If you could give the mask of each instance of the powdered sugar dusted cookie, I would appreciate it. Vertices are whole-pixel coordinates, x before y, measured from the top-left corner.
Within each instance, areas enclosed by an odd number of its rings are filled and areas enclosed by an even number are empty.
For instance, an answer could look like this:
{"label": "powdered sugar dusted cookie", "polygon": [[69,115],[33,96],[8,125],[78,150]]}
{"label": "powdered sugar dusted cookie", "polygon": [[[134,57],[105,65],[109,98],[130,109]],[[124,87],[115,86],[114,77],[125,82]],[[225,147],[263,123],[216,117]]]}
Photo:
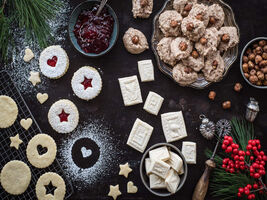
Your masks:
{"label": "powdered sugar dusted cookie", "polygon": [[164,98],[157,94],[158,93],[152,92],[150,91],[145,102],[143,109],[147,111],[147,112],[152,114],[154,115],[158,115],[158,113],[162,105]]}
{"label": "powdered sugar dusted cookie", "polygon": [[157,51],[159,56],[162,61],[172,66],[174,66],[176,63],[176,59],[172,52],[171,53],[171,49],[170,47],[171,43],[173,40],[173,38],[171,37],[165,37],[161,39],[157,45]]}
{"label": "powdered sugar dusted cookie", "polygon": [[101,77],[99,73],[95,68],[87,66],[83,66],[85,67],[82,67],[74,73],[74,74],[71,81],[71,85],[74,92],[78,97],[84,100],[90,100],[98,96],[101,91],[102,87],[102,81]]}
{"label": "powdered sugar dusted cookie", "polygon": [[187,17],[183,19],[181,26],[182,31],[185,36],[187,36],[188,39],[196,42],[204,33],[205,31],[205,27],[203,22],[194,18],[190,17]]}
{"label": "powdered sugar dusted cookie", "polygon": [[69,59],[67,54],[64,49],[63,49],[58,45],[54,46],[50,46],[45,49],[41,52],[39,60],[39,64],[42,74],[47,77],[53,79],[57,79],[61,77],[67,72],[69,65]]}
{"label": "powdered sugar dusted cookie", "polygon": [[224,24],[225,14],[222,8],[219,4],[214,4],[208,7],[209,17],[209,22],[208,27],[214,27],[218,29]]}
{"label": "powdered sugar dusted cookie", "polygon": [[200,55],[196,50],[193,50],[191,54],[188,58],[182,60],[182,62],[184,65],[189,67],[193,69],[194,71],[199,72],[204,66],[204,56]]}
{"label": "powdered sugar dusted cookie", "polygon": [[167,10],[160,14],[159,19],[159,27],[163,33],[166,37],[171,36],[177,36],[181,35],[181,27],[182,17],[177,11],[173,10]]}
{"label": "powdered sugar dusted cookie", "polygon": [[209,22],[209,19],[208,6],[207,6],[203,4],[194,4],[188,16],[189,16],[203,22],[205,26],[207,26]]}
{"label": "powdered sugar dusted cookie", "polygon": [[79,113],[77,108],[74,103],[69,100],[65,99],[63,99],[54,103],[50,108],[48,114],[48,120],[52,128],[56,131],[60,133],[68,133],[72,131],[77,127],[79,119]]}
{"label": "powdered sugar dusted cookie", "polygon": [[178,12],[184,17],[188,16],[188,15],[191,10],[193,6],[193,5],[197,3],[197,0],[174,0],[173,3],[173,8]]}
{"label": "powdered sugar dusted cookie", "polygon": [[192,51],[193,47],[191,41],[183,37],[178,37],[172,41],[171,44],[171,51],[175,58],[178,60],[184,59],[188,57]]}
{"label": "powdered sugar dusted cookie", "polygon": [[138,69],[140,77],[142,82],[145,82],[154,81],[154,67],[152,61],[153,60],[141,60],[143,61],[138,61]]}
{"label": "powdered sugar dusted cookie", "polygon": [[221,51],[225,51],[235,46],[239,43],[239,37],[237,32],[237,28],[236,27],[232,27],[226,26],[224,27],[222,27],[219,31],[219,36],[221,39],[220,45],[219,46],[219,50]]}
{"label": "powdered sugar dusted cookie", "polygon": [[205,63],[205,67],[202,70],[203,73],[206,80],[213,82],[216,82],[222,79],[225,67],[223,58],[221,57],[219,52],[218,51],[215,55],[209,56],[208,55],[207,59]]}
{"label": "powdered sugar dusted cookie", "polygon": [[190,84],[196,81],[198,77],[198,74],[191,68],[180,63],[178,63],[173,69],[172,73],[173,75],[174,80],[180,84],[180,85],[185,86]]}
{"label": "powdered sugar dusted cookie", "polygon": [[182,154],[184,155],[185,159],[188,164],[196,164],[196,143],[192,142],[186,142],[186,141],[182,143]]}
{"label": "powdered sugar dusted cookie", "polygon": [[153,8],[153,0],[132,0],[132,10],[134,18],[138,18],[136,17],[143,18],[148,18],[152,12]]}

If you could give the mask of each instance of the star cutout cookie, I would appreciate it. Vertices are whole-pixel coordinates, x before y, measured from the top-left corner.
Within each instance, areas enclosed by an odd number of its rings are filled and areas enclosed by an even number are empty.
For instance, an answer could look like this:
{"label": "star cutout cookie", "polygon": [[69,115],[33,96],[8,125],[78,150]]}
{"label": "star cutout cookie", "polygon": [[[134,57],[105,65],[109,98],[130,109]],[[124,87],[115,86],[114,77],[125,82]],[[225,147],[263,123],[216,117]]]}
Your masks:
{"label": "star cutout cookie", "polygon": [[30,74],[30,76],[28,80],[34,85],[32,86],[35,86],[39,83],[41,82],[40,75],[40,73],[39,72],[31,71]]}
{"label": "star cutout cookie", "polygon": [[116,200],[119,195],[121,195],[121,193],[119,189],[119,185],[118,184],[115,186],[110,185],[110,192],[109,190],[108,196],[114,197],[112,198],[115,200]]}
{"label": "star cutout cookie", "polygon": [[24,142],[19,138],[19,134],[15,135],[17,136],[11,137],[10,136],[11,144],[10,142],[10,147],[16,147],[14,148],[19,149],[19,145]]}
{"label": "star cutout cookie", "polygon": [[133,170],[129,167],[128,161],[127,163],[123,165],[119,165],[120,169],[119,175],[123,175],[127,178],[129,173]]}

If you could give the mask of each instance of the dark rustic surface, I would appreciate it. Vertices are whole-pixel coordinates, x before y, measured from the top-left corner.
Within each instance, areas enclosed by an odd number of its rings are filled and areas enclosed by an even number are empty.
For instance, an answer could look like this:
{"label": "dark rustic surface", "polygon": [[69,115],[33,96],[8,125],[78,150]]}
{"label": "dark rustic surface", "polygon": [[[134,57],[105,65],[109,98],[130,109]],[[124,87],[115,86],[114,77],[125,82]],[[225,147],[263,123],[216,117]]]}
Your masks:
{"label": "dark rustic surface", "polygon": [[[154,131],[147,147],[159,142],[166,142],[162,130],[160,116],[152,116],[142,109],[143,104],[124,108],[117,78],[134,75],[138,75],[137,64],[137,60],[148,59],[152,59],[155,66],[155,81],[147,83],[140,83],[143,99],[145,100],[149,91],[153,91],[163,96],[165,100],[161,109],[160,113],[182,110],[187,128],[188,137],[183,140],[189,141],[193,141],[197,143],[197,165],[189,165],[189,171],[187,180],[182,190],[173,196],[165,199],[171,199],[190,200],[194,187],[201,175],[204,169],[204,163],[206,159],[204,152],[205,148],[212,148],[215,142],[208,142],[202,137],[197,129],[200,123],[199,115],[204,114],[214,121],[223,118],[231,119],[231,117],[238,115],[244,116],[245,106],[251,96],[255,97],[259,102],[261,110],[255,122],[256,132],[257,136],[264,142],[266,151],[267,143],[266,135],[267,133],[267,91],[254,88],[245,83],[240,73],[239,66],[239,57],[233,65],[229,73],[225,79],[219,83],[214,84],[208,88],[203,90],[197,90],[189,88],[184,88],[179,86],[160,72],[157,68],[155,59],[150,49],[139,55],[131,55],[123,48],[122,37],[124,33],[130,26],[142,30],[150,42],[152,31],[152,21],[153,17],[163,5],[164,0],[154,0],[154,7],[152,16],[148,19],[142,20],[133,18],[131,11],[131,0],[110,0],[109,5],[114,9],[118,16],[120,24],[120,33],[119,38],[113,50],[109,53],[101,58],[93,59],[88,58],[81,55],[73,48],[68,38],[63,46],[66,50],[70,59],[70,67],[66,75],[59,79],[52,82],[51,86],[48,91],[42,91],[49,93],[49,100],[42,106],[32,97],[24,96],[42,130],[47,133],[53,136],[58,142],[66,136],[55,133],[50,127],[47,121],[47,112],[52,103],[62,98],[67,98],[73,101],[78,107],[80,114],[80,122],[86,121],[89,118],[103,116],[110,125],[114,131],[112,137],[116,138],[118,142],[118,146],[127,153],[121,160],[113,161],[121,164],[126,162],[135,163],[141,159],[142,154],[128,147],[126,143],[129,133],[134,122],[137,117],[153,126]],[[233,8],[237,23],[240,28],[241,35],[239,47],[240,52],[248,41],[259,36],[266,36],[267,32],[266,20],[267,18],[267,4],[265,0],[255,0],[251,1],[237,0],[227,0],[226,2]],[[108,176],[106,180],[98,184],[89,186],[81,191],[75,191],[71,199],[112,199],[107,196],[110,184],[114,185],[118,183],[123,194],[118,199],[152,200],[159,198],[149,193],[142,184],[139,174],[139,166],[134,164],[133,171],[129,176],[129,180],[131,180],[138,186],[139,190],[137,194],[126,194],[126,187],[127,180],[123,177],[118,175],[118,168],[115,168],[112,175]],[[78,68],[85,65],[90,65],[102,69],[103,89],[99,97],[89,102],[83,101],[74,96],[70,86],[70,81],[73,74]],[[222,109],[221,103],[229,99],[232,103],[232,108],[226,111]],[[244,88],[240,93],[236,93],[233,89],[235,82],[240,82]],[[214,102],[209,101],[207,96],[210,90],[216,91],[217,96]],[[81,0],[71,1],[72,9],[81,2]],[[181,149],[182,141],[172,142]],[[207,200],[215,199],[208,195]]]}

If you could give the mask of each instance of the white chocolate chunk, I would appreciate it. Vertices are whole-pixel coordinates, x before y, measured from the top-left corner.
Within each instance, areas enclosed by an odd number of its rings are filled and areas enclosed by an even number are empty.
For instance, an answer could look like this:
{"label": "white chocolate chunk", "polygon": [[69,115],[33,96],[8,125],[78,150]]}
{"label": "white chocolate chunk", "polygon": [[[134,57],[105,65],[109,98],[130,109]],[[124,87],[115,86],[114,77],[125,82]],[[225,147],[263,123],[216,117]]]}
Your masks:
{"label": "white chocolate chunk", "polygon": [[151,164],[151,159],[150,158],[146,158],[145,161],[145,169],[147,175]]}
{"label": "white chocolate chunk", "polygon": [[138,61],[138,68],[141,80],[141,82],[145,82],[154,81],[154,69],[153,65],[152,60],[141,60],[143,61]]}
{"label": "white chocolate chunk", "polygon": [[25,62],[29,62],[33,57],[34,59],[34,54],[31,49],[27,48],[25,50],[25,54],[23,58],[23,59]]}
{"label": "white chocolate chunk", "polygon": [[154,92],[152,92],[150,91],[145,102],[143,109],[147,111],[149,113],[154,115],[158,115],[158,113],[161,107],[164,100],[164,98]]}
{"label": "white chocolate chunk", "polygon": [[149,169],[148,172],[149,173],[153,173],[164,179],[167,177],[170,167],[170,165],[169,165],[163,161],[159,160],[151,160],[151,164]]}
{"label": "white chocolate chunk", "polygon": [[118,79],[119,81],[121,91],[124,103],[125,106],[129,106],[141,103],[143,102],[141,94],[141,92],[137,76],[129,76],[131,77],[120,78]]}
{"label": "white chocolate chunk", "polygon": [[166,185],[165,180],[154,174],[150,174],[149,177],[150,188],[153,189],[165,189],[166,187]]}
{"label": "white chocolate chunk", "polygon": [[166,160],[170,159],[170,155],[168,150],[166,146],[162,146],[164,147],[161,147],[154,149],[150,151],[149,152],[149,156],[151,160],[157,160],[168,161]]}
{"label": "white chocolate chunk", "polygon": [[129,136],[128,138],[127,145],[128,145],[140,152],[143,153],[148,143],[153,131],[153,127],[137,118],[133,126]]}
{"label": "white chocolate chunk", "polygon": [[188,164],[196,164],[196,143],[192,142],[183,142],[182,145],[182,154],[184,155],[185,159]]}
{"label": "white chocolate chunk", "polygon": [[170,159],[165,162],[170,165],[172,168],[173,169],[177,172],[178,172],[178,174],[181,169],[183,165],[183,160],[175,153],[170,151],[169,153],[170,155]]}
{"label": "white chocolate chunk", "polygon": [[182,111],[178,111],[180,112],[171,112],[163,114],[161,116],[162,125],[164,134],[167,142],[171,142],[179,140],[187,136],[187,134],[183,116]]}
{"label": "white chocolate chunk", "polygon": [[180,178],[178,174],[172,169],[171,169],[168,174],[168,175],[165,180],[166,186],[168,191],[172,193],[175,193],[180,182]]}

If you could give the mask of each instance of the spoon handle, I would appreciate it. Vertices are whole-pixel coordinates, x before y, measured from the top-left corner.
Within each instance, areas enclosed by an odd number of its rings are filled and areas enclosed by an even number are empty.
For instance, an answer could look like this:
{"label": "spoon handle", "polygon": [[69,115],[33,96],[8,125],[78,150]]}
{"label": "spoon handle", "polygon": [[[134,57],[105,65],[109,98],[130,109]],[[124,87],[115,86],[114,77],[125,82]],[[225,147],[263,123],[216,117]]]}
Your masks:
{"label": "spoon handle", "polygon": [[97,17],[99,15],[104,7],[108,0],[102,0],[99,7],[97,12],[96,15]]}

